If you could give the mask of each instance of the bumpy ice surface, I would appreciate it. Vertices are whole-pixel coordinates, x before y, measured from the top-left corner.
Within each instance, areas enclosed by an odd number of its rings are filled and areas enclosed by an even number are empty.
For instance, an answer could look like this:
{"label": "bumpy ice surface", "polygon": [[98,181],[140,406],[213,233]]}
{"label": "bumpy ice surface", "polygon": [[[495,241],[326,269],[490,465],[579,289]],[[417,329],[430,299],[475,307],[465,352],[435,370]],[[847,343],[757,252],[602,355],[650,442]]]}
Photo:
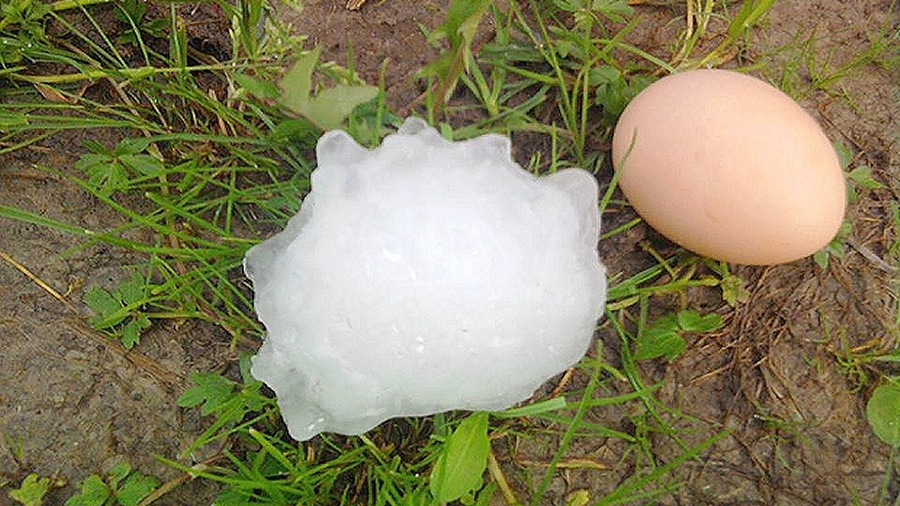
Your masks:
{"label": "bumpy ice surface", "polygon": [[493,134],[461,142],[448,142],[421,120],[411,119],[373,151],[364,149],[342,131],[327,132],[317,145],[318,168],[312,173],[312,190],[284,231],[249,250],[244,269],[254,285],[256,309],[268,335],[252,364],[252,374],[274,389],[285,421],[293,438],[304,441],[324,431],[359,435],[391,417],[424,415],[453,409],[500,410],[528,398],[541,383],[577,362],[586,351],[605,300],[605,277],[595,249],[600,227],[595,178],[581,169],[567,169],[538,179],[511,160],[509,139]]}

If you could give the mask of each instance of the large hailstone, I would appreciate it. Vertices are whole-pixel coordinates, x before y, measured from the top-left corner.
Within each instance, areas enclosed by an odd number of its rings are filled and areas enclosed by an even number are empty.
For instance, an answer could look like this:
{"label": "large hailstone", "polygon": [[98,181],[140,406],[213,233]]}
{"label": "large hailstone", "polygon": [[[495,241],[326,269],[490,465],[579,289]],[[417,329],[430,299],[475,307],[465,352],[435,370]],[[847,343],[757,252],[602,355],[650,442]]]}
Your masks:
{"label": "large hailstone", "polygon": [[595,178],[581,169],[567,169],[539,179],[512,162],[508,138],[492,134],[461,142],[447,141],[420,119],[409,119],[377,149],[367,151],[343,131],[329,131],[317,145],[318,168],[311,175],[312,190],[284,231],[247,251],[245,270],[254,285],[256,310],[267,331],[266,340],[252,362],[251,374],[273,388],[291,436],[304,441],[324,431],[359,435],[391,417],[425,415],[453,409],[501,410],[528,398],[540,384],[576,363],[586,351],[605,300],[605,275],[596,251],[600,222]]}

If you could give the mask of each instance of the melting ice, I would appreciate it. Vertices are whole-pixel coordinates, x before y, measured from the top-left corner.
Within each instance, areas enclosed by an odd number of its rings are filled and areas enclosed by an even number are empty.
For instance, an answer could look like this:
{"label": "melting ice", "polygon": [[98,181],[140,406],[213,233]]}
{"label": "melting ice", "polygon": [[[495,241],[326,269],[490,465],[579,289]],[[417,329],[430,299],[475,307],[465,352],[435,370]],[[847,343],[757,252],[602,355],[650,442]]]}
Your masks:
{"label": "melting ice", "polygon": [[495,134],[451,143],[420,119],[409,119],[377,149],[367,151],[343,131],[328,131],[317,144],[318,167],[311,175],[312,190],[284,231],[247,251],[245,270],[255,287],[255,308],[268,333],[253,363],[251,373],[274,389],[284,419],[293,438],[304,441],[323,431],[359,435],[391,417],[425,415],[453,409],[501,410],[528,398],[543,381],[575,364],[586,351],[605,300],[605,274],[596,252],[600,224],[596,179],[581,169],[566,169],[538,179],[511,160],[509,139]]}

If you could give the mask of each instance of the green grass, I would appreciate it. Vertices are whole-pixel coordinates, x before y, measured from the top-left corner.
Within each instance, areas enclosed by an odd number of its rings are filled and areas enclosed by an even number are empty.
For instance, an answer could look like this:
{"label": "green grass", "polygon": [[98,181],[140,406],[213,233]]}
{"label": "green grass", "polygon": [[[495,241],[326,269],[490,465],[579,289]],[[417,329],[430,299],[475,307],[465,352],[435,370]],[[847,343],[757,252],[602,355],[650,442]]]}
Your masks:
{"label": "green grass", "polygon": [[[75,184],[119,215],[122,221],[103,230],[91,230],[61,217],[0,205],[0,216],[61,230],[79,239],[76,250],[101,242],[142,254],[146,260],[113,291],[88,286],[86,301],[95,313],[89,321],[96,329],[139,349],[141,331],[163,319],[198,319],[228,331],[234,346],[254,350],[264,330],[256,320],[240,266],[245,251],[297,211],[314,163],[309,153],[323,127],[336,119],[315,114],[336,93],[367,96],[352,71],[316,61],[317,52],[300,57],[294,99],[279,100],[271,85],[302,44],[271,23],[262,35],[257,29],[268,6],[261,1],[217,3],[232,20],[234,49],[229,61],[217,62],[191,51],[174,3],[162,20],[149,20],[136,1],[120,0],[42,4],[18,0],[0,9],[0,80],[0,154],[28,148],[66,130],[105,129],[117,140],[111,144],[87,143],[75,169],[41,168]],[[241,360],[242,378],[230,379],[213,372],[199,372],[177,403],[206,415],[210,425],[183,454],[159,457],[188,476],[222,484],[219,504],[339,504],[416,505],[462,497],[464,504],[486,504],[497,494],[509,503],[546,504],[553,480],[568,469],[619,477],[605,490],[583,491],[569,499],[597,505],[650,503],[680,487],[677,471],[685,462],[698,460],[728,432],[690,417],[658,400],[659,385],[642,376],[639,361],[678,357],[689,333],[713,330],[722,322],[684,306],[651,319],[650,306],[696,288],[721,290],[722,300],[733,306],[747,296],[742,280],[725,265],[682,253],[668,259],[647,248],[655,263],[640,272],[611,272],[607,313],[600,330],[618,337],[621,352],[613,362],[604,349],[593,350],[573,372],[573,386],[535,404],[492,414],[447,414],[391,422],[360,437],[319,436],[314,443],[297,444],[284,433],[274,400],[261,394],[261,384],[249,375],[246,355]],[[422,71],[430,86],[421,111],[450,138],[467,138],[487,132],[539,134],[548,148],[534,150],[527,168],[539,174],[574,165],[593,171],[606,182],[599,208],[608,215],[627,205],[615,199],[615,181],[602,148],[627,101],[662,73],[726,62],[774,2],[749,0],[737,11],[715,1],[691,1],[683,35],[668,59],[656,57],[624,40],[642,21],[623,1],[535,0],[521,9],[515,1],[504,10],[486,1],[456,1],[445,25],[429,39],[446,47],[446,57]],[[364,145],[373,146],[400,122],[381,92],[337,120]],[[116,504],[120,482],[94,475],[71,504]],[[571,457],[580,444],[607,438],[623,449],[609,468]],[[543,461],[524,467],[502,466],[496,455],[523,442],[546,450]],[[490,12],[498,34],[492,42],[474,51],[469,27]],[[626,413],[627,429],[592,422],[591,410],[611,407]],[[711,52],[696,54],[713,18],[723,19],[727,28]],[[115,38],[96,16],[96,8],[113,8],[120,21]],[[227,438],[232,444],[197,464],[191,454]],[[656,454],[661,437],[681,449],[679,455],[664,461]],[[161,497],[181,481],[141,489],[145,500]],[[457,129],[450,126],[454,114],[476,110],[479,118]],[[211,96],[199,77],[219,79],[226,96]],[[640,222],[635,218],[604,232],[603,240],[625,233]],[[458,441],[491,441],[487,456]],[[90,99],[93,86],[106,86],[114,99]],[[64,39],[46,34],[49,21],[66,27]],[[80,502],[86,492],[107,494],[98,503]],[[855,364],[896,355],[854,355]],[[37,494],[43,485],[35,478],[20,487]],[[449,98],[460,88],[471,98],[462,104]],[[824,71],[824,85],[848,70]],[[314,90],[311,73],[325,85]]]}

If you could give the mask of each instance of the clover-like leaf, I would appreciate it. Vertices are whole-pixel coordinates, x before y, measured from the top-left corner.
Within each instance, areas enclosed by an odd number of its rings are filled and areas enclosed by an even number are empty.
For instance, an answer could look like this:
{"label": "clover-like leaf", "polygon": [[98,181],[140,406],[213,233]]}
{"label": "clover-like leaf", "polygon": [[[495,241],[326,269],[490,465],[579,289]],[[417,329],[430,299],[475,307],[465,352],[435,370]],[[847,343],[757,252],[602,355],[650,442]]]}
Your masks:
{"label": "clover-like leaf", "polygon": [[65,506],[101,506],[105,505],[110,495],[110,491],[108,487],[98,475],[90,475],[78,485],[78,493],[72,496],[65,502]]}
{"label": "clover-like leaf", "polygon": [[177,401],[178,405],[182,407],[194,407],[201,404],[201,414],[205,416],[209,414],[219,407],[227,403],[233,397],[236,384],[232,381],[219,375],[210,373],[196,373],[189,376],[196,386],[188,388]]}
{"label": "clover-like leaf", "polygon": [[107,195],[117,190],[123,190],[128,188],[128,174],[126,170],[114,157],[105,154],[89,153],[81,156],[75,164],[76,168],[84,172],[88,179],[88,182],[102,194]]}
{"label": "clover-like leaf", "polygon": [[43,499],[49,489],[50,479],[46,477],[39,477],[36,473],[31,473],[22,481],[19,488],[9,492],[8,496],[24,506],[41,506],[43,503]]}
{"label": "clover-like leaf", "polygon": [[635,351],[634,356],[635,360],[646,360],[663,357],[670,361],[683,352],[686,345],[685,341],[680,334],[676,315],[667,315],[658,319],[651,325],[645,328],[639,335],[635,343]]}
{"label": "clover-like leaf", "polygon": [[125,319],[127,315],[117,315],[118,311],[123,308],[120,300],[104,289],[99,287],[95,287],[84,295],[84,301],[96,315],[90,318],[89,322],[95,329],[100,330],[108,329],[120,323]]}
{"label": "clover-like leaf", "polygon": [[688,332],[709,332],[720,328],[723,324],[721,316],[714,313],[703,315],[693,310],[682,310],[675,314],[669,314],[658,319],[640,333],[635,342],[635,352],[634,359],[639,360],[646,360],[661,357],[671,361],[684,351],[686,342],[682,334]]}
{"label": "clover-like leaf", "polygon": [[136,470],[130,474],[116,491],[116,498],[122,506],[136,506],[149,494],[158,488],[160,484],[160,480],[151,475],[146,475]]}

